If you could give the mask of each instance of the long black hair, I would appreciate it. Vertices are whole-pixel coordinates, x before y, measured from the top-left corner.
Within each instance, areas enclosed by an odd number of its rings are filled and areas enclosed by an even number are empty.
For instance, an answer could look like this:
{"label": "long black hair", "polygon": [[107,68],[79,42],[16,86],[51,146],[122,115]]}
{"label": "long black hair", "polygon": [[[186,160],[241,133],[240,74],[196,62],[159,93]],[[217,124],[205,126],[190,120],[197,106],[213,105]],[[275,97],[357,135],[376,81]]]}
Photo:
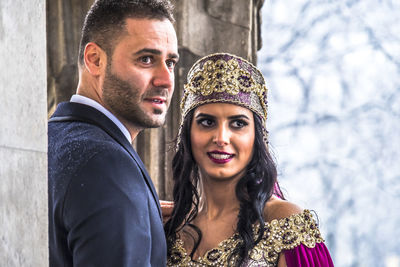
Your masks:
{"label": "long black hair", "polygon": [[[265,231],[264,210],[265,205],[276,189],[282,199],[283,197],[277,183],[277,172],[275,163],[269,152],[266,144],[264,141],[264,132],[262,122],[258,115],[253,113],[255,124],[255,136],[253,156],[248,166],[245,174],[238,182],[235,189],[237,198],[240,204],[238,219],[236,230],[242,241],[235,248],[231,257],[238,255],[239,259],[236,265],[240,266],[247,257],[249,252],[261,239]],[[192,154],[190,135],[190,131],[194,112],[193,110],[188,113],[183,122],[177,151],[172,162],[174,187],[173,185],[173,193],[174,207],[171,217],[166,223],[164,227],[167,241],[168,251],[168,256],[170,256],[172,246],[176,240],[178,232],[185,226],[189,226],[197,232],[198,236],[195,240],[195,244],[193,249],[190,254],[192,259],[202,237],[201,230],[191,223],[198,213],[199,195],[197,191],[197,187],[199,180],[198,168]],[[256,238],[254,237],[252,225],[257,222],[260,226],[260,230]]]}

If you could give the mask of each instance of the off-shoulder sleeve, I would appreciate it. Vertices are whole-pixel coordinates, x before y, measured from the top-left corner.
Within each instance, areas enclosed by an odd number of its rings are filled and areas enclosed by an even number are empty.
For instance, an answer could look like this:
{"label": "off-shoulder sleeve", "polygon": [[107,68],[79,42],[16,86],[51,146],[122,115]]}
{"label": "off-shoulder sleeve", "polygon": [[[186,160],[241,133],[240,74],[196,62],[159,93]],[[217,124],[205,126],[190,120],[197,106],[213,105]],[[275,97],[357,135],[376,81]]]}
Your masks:
{"label": "off-shoulder sleeve", "polygon": [[309,210],[304,210],[302,214],[295,215],[286,220],[286,226],[283,237],[284,243],[282,250],[285,256],[287,267],[329,267],[334,266],[328,250],[321,235],[317,224]]}
{"label": "off-shoulder sleeve", "polygon": [[[293,215],[289,217],[277,220],[273,220],[265,225],[265,229],[264,236],[261,242],[254,247],[250,254],[249,262],[253,264],[262,262],[266,262],[272,266],[274,266],[278,263],[279,255],[284,253],[286,261],[287,267],[331,267],[333,264],[327,248],[321,235],[317,224],[309,210],[304,210],[302,213]],[[254,266],[250,264],[249,266]]]}
{"label": "off-shoulder sleeve", "polygon": [[332,267],[334,266],[328,250],[324,243],[322,242],[316,244],[314,248],[310,248],[302,244],[299,245],[292,249],[284,251],[287,267]]}

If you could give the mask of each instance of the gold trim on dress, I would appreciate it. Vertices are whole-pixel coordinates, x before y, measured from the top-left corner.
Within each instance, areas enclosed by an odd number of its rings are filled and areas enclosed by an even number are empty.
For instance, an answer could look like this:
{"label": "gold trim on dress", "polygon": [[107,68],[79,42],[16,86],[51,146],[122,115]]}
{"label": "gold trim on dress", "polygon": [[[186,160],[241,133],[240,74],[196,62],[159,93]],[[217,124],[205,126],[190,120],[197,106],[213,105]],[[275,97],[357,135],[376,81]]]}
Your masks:
{"label": "gold trim on dress", "polygon": [[[324,242],[319,230],[316,222],[309,210],[304,210],[302,213],[293,215],[289,217],[277,220],[277,219],[265,224],[265,231],[263,237],[259,243],[251,250],[244,266],[276,266],[280,253],[284,250],[292,249],[302,244],[312,249],[318,243]],[[167,266],[195,266],[199,267],[214,266],[234,266],[238,256],[231,257],[231,262],[227,262],[237,244],[241,241],[237,233],[231,237],[223,241],[216,247],[206,252],[205,255],[195,260],[191,260],[184,247],[184,243],[181,239],[177,239],[172,248],[172,254],[168,259]],[[255,238],[259,230],[259,225],[252,225]]]}

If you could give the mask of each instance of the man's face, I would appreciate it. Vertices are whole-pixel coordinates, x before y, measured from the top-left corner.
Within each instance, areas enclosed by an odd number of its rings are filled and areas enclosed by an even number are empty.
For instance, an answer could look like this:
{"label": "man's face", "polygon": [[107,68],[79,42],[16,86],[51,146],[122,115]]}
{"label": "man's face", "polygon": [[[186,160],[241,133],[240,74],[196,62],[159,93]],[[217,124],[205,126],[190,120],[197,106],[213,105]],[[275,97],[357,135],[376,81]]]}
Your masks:
{"label": "man's face", "polygon": [[115,46],[112,56],[108,56],[106,73],[104,79],[102,91],[102,99],[105,106],[108,109],[121,121],[139,129],[158,127],[164,123],[166,114],[174,89],[174,69],[175,65],[178,60],[177,39],[175,31],[172,24],[169,20],[143,19],[126,19],[126,26],[127,34],[124,34]]}

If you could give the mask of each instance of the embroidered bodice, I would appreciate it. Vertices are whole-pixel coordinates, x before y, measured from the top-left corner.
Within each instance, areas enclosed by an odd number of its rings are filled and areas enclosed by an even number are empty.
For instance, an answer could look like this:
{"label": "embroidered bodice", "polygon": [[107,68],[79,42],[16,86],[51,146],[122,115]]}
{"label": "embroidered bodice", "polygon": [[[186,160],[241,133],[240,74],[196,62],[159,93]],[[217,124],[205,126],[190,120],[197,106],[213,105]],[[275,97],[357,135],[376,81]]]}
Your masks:
{"label": "embroidered bodice", "polygon": [[[302,213],[293,215],[289,217],[265,223],[265,231],[261,240],[250,252],[248,258],[242,266],[248,267],[257,266],[263,266],[270,267],[277,265],[279,255],[282,251],[292,249],[302,244],[309,248],[313,248],[316,244],[324,241],[320,234],[318,227],[309,210],[304,210]],[[232,257],[230,262],[228,262],[229,257],[232,253],[236,245],[241,241],[238,234],[234,234],[233,236],[221,242],[217,247],[206,252],[204,256],[192,261],[184,247],[183,241],[178,238],[174,244],[171,251],[171,255],[168,259],[167,266],[196,266],[200,267],[211,266],[233,266],[238,257]],[[253,231],[256,235],[259,230],[259,225],[253,225]]]}

